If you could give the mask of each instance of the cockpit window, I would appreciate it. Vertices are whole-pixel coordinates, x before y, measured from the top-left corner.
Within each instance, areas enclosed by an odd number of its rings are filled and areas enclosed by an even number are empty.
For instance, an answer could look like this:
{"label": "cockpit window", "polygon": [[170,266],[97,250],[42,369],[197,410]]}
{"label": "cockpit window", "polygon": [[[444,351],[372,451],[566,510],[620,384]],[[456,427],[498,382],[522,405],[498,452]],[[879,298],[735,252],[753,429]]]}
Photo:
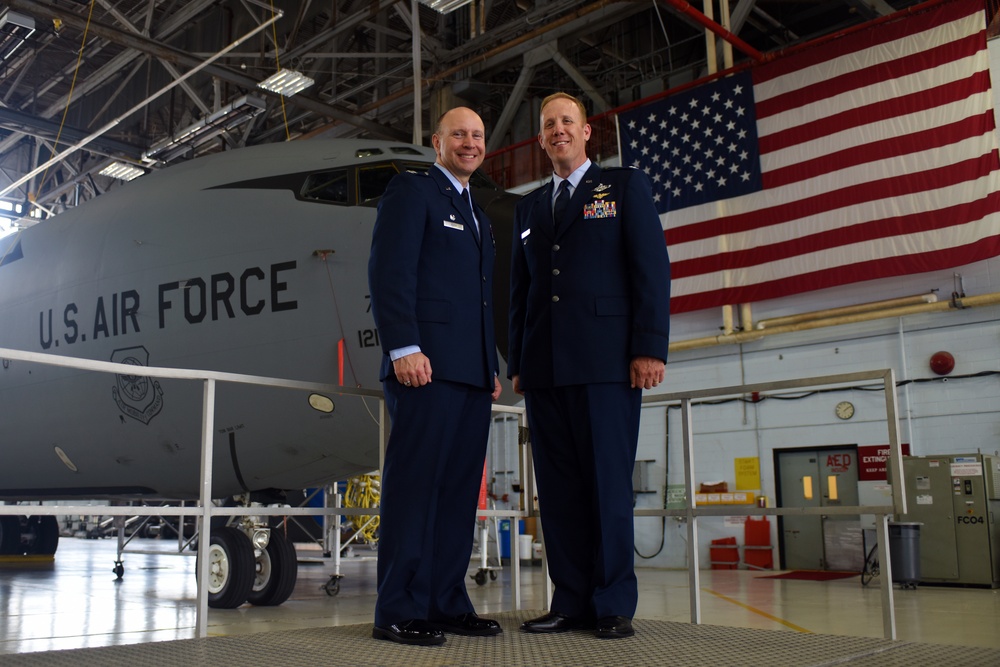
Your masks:
{"label": "cockpit window", "polygon": [[364,148],[362,149],[358,149],[354,155],[358,158],[363,158],[375,156],[384,154],[382,150],[378,148]]}
{"label": "cockpit window", "polygon": [[358,204],[363,205],[382,196],[387,188],[389,182],[398,172],[396,167],[390,164],[367,167],[361,167],[358,171]]}
{"label": "cockpit window", "polygon": [[350,201],[350,192],[347,168],[310,174],[305,180],[301,193],[302,198],[344,205],[348,205]]}
{"label": "cockpit window", "polygon": [[[288,183],[291,187],[298,190],[297,197],[303,200],[343,206],[357,206],[374,207],[385,192],[390,180],[399,172],[427,173],[433,163],[424,161],[410,160],[398,160],[390,162],[361,166],[352,166],[311,173],[305,176],[304,180],[298,180],[302,187]],[[470,185],[474,188],[479,188],[495,190],[496,186],[478,170],[470,178]]]}

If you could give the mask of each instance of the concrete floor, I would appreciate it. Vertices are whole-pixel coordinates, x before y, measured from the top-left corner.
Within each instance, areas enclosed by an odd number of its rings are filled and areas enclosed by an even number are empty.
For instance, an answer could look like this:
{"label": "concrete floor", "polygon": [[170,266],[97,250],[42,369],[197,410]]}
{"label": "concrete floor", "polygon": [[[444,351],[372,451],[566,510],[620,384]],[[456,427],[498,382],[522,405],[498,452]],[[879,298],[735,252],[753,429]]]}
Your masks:
{"label": "concrete floor", "polygon": [[[177,542],[153,540],[133,541],[132,548],[164,551],[160,554],[125,553],[123,580],[117,580],[112,570],[116,556],[116,541],[62,538],[55,562],[29,563],[8,561],[0,565],[0,655],[195,638],[195,558],[169,553]],[[858,576],[832,581],[807,581],[763,578],[767,573],[744,570],[706,570],[701,573],[703,625],[876,638],[883,638],[881,598],[877,580],[864,588]],[[343,560],[340,593],[331,597],[323,588],[333,570],[330,562],[301,562],[298,581],[292,597],[278,608],[244,606],[234,610],[209,610],[209,635],[220,636],[371,623],[375,596],[375,560],[355,557]],[[1000,648],[1000,590],[919,585],[915,590],[894,589],[898,640],[910,642]],[[686,623],[690,620],[687,572],[639,568],[640,600],[636,618]],[[480,587],[470,579],[469,592],[481,616],[514,611],[508,569]],[[541,567],[522,567],[522,609],[543,608]],[[320,555],[308,546],[299,545],[300,558]],[[360,556],[375,556],[364,546],[353,551]],[[470,574],[478,570],[478,559],[470,565]]]}

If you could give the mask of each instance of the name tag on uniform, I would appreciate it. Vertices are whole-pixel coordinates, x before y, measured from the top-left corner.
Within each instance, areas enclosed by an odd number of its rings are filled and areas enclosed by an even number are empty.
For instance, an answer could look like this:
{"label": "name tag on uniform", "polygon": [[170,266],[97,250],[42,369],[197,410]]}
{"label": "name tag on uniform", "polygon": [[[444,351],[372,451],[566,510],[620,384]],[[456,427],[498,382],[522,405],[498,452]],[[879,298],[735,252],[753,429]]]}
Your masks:
{"label": "name tag on uniform", "polygon": [[611,218],[616,217],[616,201],[605,201],[601,200],[592,202],[584,206],[583,212],[584,214],[584,219],[590,219]]}
{"label": "name tag on uniform", "polygon": [[522,240],[526,238],[530,235],[531,231],[531,229],[529,228],[527,229],[521,233],[520,237]]}
{"label": "name tag on uniform", "polygon": [[444,226],[453,229],[460,230],[464,230],[464,226],[462,223],[446,220],[443,221]]}

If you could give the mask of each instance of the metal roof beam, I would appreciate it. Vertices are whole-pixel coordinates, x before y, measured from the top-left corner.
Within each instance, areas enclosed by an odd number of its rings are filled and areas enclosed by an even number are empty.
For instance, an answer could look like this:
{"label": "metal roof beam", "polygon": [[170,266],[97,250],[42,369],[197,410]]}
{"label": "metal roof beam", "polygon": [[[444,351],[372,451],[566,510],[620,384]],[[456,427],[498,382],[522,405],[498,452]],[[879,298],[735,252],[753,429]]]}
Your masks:
{"label": "metal roof beam", "polygon": [[[86,28],[94,34],[125,47],[192,68],[202,65],[202,61],[186,53],[139,35],[130,35],[115,28],[91,21],[88,28],[86,20],[64,8],[36,0],[9,0],[10,5],[36,16],[51,19],[58,18],[68,25],[81,30]],[[337,108],[303,94],[299,94],[285,102],[335,119],[339,121],[357,125],[377,136],[397,140],[407,140],[410,135],[357,116],[353,111]],[[277,95],[258,88],[256,79],[216,64],[211,64],[203,67],[204,73],[243,87],[272,96]]]}

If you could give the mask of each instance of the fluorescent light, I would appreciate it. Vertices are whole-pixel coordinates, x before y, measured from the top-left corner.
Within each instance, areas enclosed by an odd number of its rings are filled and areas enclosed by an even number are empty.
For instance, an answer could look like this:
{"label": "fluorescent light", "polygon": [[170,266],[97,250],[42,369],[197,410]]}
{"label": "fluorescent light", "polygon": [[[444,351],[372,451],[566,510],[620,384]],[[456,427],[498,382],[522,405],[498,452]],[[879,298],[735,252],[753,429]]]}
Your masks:
{"label": "fluorescent light", "polygon": [[101,175],[122,180],[127,182],[145,174],[144,170],[136,166],[116,161],[110,164],[97,173]]}
{"label": "fluorescent light", "polygon": [[34,19],[4,7],[0,12],[0,60],[7,60],[30,36],[35,30]]}
{"label": "fluorescent light", "polygon": [[456,10],[461,7],[471,3],[473,0],[418,0],[418,2],[440,13],[445,14]]}
{"label": "fluorescent light", "polygon": [[144,152],[142,158],[144,162],[167,162],[231,129],[253,118],[265,110],[266,105],[263,99],[250,95],[244,95],[225,107],[192,125],[177,132],[174,136],[157,142]]}
{"label": "fluorescent light", "polygon": [[314,80],[294,70],[282,69],[257,85],[261,88],[276,93],[280,94],[286,97],[290,97],[314,84]]}

